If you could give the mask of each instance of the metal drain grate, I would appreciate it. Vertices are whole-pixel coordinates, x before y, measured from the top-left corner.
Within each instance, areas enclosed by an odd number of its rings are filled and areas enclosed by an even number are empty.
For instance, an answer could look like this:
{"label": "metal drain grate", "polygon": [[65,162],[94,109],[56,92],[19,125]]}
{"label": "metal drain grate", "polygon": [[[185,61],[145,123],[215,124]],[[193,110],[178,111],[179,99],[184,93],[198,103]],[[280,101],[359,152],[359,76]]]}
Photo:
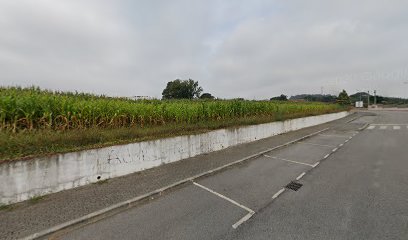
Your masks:
{"label": "metal drain grate", "polygon": [[298,191],[303,185],[303,184],[296,182],[293,181],[291,182],[287,185],[286,184],[285,188],[295,191]]}

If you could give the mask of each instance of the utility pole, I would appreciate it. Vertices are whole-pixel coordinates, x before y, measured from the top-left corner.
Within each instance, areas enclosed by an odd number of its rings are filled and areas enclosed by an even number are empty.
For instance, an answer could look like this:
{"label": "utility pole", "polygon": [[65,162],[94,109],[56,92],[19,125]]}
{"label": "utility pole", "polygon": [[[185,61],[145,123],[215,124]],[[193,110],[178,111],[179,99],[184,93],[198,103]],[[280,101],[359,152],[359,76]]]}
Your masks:
{"label": "utility pole", "polygon": [[374,90],[374,105],[378,104],[377,103],[376,98],[376,90]]}
{"label": "utility pole", "polygon": [[370,102],[370,91],[368,91],[368,102],[367,100],[368,105],[367,108],[369,108]]}

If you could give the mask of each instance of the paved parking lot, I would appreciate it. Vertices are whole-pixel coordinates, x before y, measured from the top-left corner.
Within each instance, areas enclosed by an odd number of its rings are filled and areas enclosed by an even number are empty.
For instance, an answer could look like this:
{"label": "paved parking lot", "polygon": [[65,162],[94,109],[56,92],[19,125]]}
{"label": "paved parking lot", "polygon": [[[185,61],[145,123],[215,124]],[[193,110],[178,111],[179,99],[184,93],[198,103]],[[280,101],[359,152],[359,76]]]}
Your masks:
{"label": "paved parking lot", "polygon": [[253,160],[230,168],[220,173],[192,182],[184,187],[139,207],[134,208],[98,222],[68,232],[60,237],[64,239],[202,239],[218,239],[226,236],[239,228],[247,221],[255,217],[258,212],[267,207],[285,191],[293,191],[284,187],[292,181],[298,181],[309,173],[313,169],[319,167],[320,162],[328,158],[350,141],[359,133],[355,130],[340,131],[336,130],[329,130],[310,138],[281,149],[269,152]]}
{"label": "paved parking lot", "polygon": [[[394,126],[406,126],[408,121],[408,112],[403,118],[402,113],[384,112],[378,115],[373,125],[355,136],[346,144],[329,157],[328,161],[324,162],[304,176],[299,182],[304,186],[297,192],[287,191],[274,201],[272,205],[257,213],[255,217],[235,231],[220,239],[237,240],[248,239],[293,239],[297,240],[358,239],[382,240],[387,239],[408,239],[408,179],[407,175],[408,163],[408,149],[406,144],[408,140],[408,131],[404,128],[394,128]],[[382,122],[385,118],[389,122]],[[328,141],[326,145],[333,145]],[[393,118],[394,114],[398,117]]]}

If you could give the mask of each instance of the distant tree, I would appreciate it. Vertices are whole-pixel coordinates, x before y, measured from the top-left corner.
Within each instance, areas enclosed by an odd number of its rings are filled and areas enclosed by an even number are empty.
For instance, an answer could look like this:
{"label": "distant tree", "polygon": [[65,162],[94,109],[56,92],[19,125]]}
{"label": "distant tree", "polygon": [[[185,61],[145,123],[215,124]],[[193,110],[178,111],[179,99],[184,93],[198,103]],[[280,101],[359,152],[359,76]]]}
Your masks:
{"label": "distant tree", "polygon": [[297,95],[291,96],[290,100],[298,100],[313,102],[336,102],[337,98],[337,96],[331,95],[313,94],[299,94],[301,95]]}
{"label": "distant tree", "polygon": [[344,105],[350,105],[351,103],[351,102],[350,98],[345,90],[343,90],[339,95],[337,99],[337,103]]}
{"label": "distant tree", "polygon": [[279,95],[281,96],[271,98],[270,100],[287,101],[288,100],[287,96],[283,94]]}
{"label": "distant tree", "polygon": [[[376,99],[377,104],[391,105],[408,104],[408,99],[392,97],[387,97],[379,95],[378,96],[377,94]],[[357,93],[350,95],[351,102],[360,101],[360,99],[365,102],[366,105],[369,96],[370,99],[370,103],[374,103],[374,96],[370,94],[370,95],[366,92],[357,92]]]}
{"label": "distant tree", "polygon": [[198,82],[191,79],[187,80],[183,80],[177,79],[176,80],[168,82],[166,87],[163,91],[162,94],[162,98],[165,99],[191,99],[200,97],[200,95],[203,90],[198,84]]}
{"label": "distant tree", "polygon": [[203,93],[200,97],[200,99],[213,99],[216,98],[209,93]]}

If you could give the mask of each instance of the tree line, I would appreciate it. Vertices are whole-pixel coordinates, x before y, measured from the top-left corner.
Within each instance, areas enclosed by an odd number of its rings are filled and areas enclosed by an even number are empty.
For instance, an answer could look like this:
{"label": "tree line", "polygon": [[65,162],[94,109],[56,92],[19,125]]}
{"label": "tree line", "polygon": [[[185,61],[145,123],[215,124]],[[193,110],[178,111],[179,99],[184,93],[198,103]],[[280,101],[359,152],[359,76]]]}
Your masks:
{"label": "tree line", "polygon": [[[162,93],[162,99],[212,99],[216,98],[209,92],[203,93],[203,88],[199,85],[198,81],[194,81],[193,79],[183,80],[178,79],[168,82],[165,88]],[[302,100],[322,102],[336,102],[343,105],[347,105],[351,104],[350,98],[345,90],[343,90],[338,97],[330,95],[299,95],[291,98],[291,100],[299,100],[302,96]],[[286,95],[282,94],[276,97],[273,97],[269,100],[280,101],[288,101],[288,97]]]}

